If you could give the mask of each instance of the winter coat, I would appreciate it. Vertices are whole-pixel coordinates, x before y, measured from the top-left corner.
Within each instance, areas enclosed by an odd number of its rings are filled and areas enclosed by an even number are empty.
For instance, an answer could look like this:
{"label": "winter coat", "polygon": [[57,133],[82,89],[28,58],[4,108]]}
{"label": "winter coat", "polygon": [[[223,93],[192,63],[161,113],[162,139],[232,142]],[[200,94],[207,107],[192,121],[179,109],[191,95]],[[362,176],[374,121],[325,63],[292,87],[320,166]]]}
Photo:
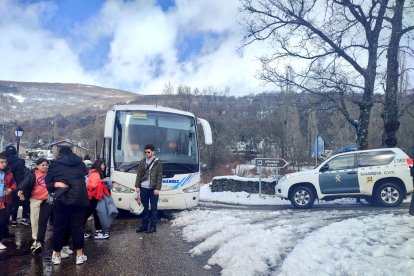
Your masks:
{"label": "winter coat", "polygon": [[87,182],[87,188],[88,196],[89,200],[94,199],[98,200],[98,201],[102,200],[103,194],[104,194],[109,197],[110,195],[109,191],[107,187],[101,178],[99,174],[95,169],[90,169],[89,174]]}
{"label": "winter coat", "polygon": [[141,189],[141,184],[145,179],[149,179],[150,184],[150,188],[156,189],[157,190],[161,190],[162,186],[162,178],[163,170],[161,161],[157,158],[156,157],[154,162],[149,170],[146,170],[146,158],[143,158],[139,163],[137,175],[135,183],[135,187],[137,187]]}
{"label": "winter coat", "polygon": [[38,174],[40,173],[36,168],[27,173],[23,181],[18,185],[17,190],[18,191],[23,191],[23,192],[25,199],[28,199],[32,197],[32,193],[34,189],[36,182],[36,173]]}
{"label": "winter coat", "polygon": [[12,172],[15,181],[18,186],[24,179],[25,175],[25,161],[22,159],[14,155],[11,155],[7,156],[6,154],[7,160],[7,165],[11,170],[11,174]]}
{"label": "winter coat", "polygon": [[[14,179],[13,175],[10,171],[10,169],[6,169],[5,171],[4,169],[4,191],[6,191],[8,189],[12,189],[14,193],[16,189],[16,183]],[[0,202],[10,204],[13,202],[13,198],[12,195],[13,193],[11,193],[11,194],[4,196],[6,197],[0,198]],[[2,205],[1,203],[0,205]]]}
{"label": "winter coat", "polygon": [[[85,206],[85,207],[89,205],[88,195],[86,188],[85,177],[87,173],[85,165],[80,157],[72,153],[68,153],[63,155],[58,156],[56,160],[52,161],[49,167],[45,180],[49,193],[55,193],[56,195],[55,200],[59,203],[66,205]],[[55,182],[62,182],[69,186],[68,188],[55,188],[54,186]]]}
{"label": "winter coat", "polygon": [[103,200],[99,201],[96,208],[97,214],[99,218],[101,226],[102,226],[102,230],[107,231],[112,223],[112,222],[116,217],[119,213],[111,196],[109,196],[103,195]]}
{"label": "winter coat", "polygon": [[29,199],[33,190],[36,179],[34,171],[33,170],[28,173],[27,174],[23,181],[17,186],[17,191],[23,191],[23,192],[25,199]]}

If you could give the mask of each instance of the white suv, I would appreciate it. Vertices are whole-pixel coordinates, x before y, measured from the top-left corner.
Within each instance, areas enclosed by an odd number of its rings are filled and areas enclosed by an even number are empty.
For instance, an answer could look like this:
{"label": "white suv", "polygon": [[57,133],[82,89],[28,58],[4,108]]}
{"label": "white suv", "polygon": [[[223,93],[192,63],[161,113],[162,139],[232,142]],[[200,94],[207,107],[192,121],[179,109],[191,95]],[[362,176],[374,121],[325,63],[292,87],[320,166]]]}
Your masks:
{"label": "white suv", "polygon": [[293,206],[297,208],[311,208],[316,198],[326,200],[348,197],[363,198],[373,204],[389,207],[399,206],[405,197],[413,192],[413,180],[410,174],[410,169],[409,165],[413,162],[403,151],[397,148],[382,148],[384,149],[363,150],[338,154],[333,156],[322,163],[317,167],[311,170],[288,174],[282,177],[275,186],[275,194],[279,197],[290,200]]}

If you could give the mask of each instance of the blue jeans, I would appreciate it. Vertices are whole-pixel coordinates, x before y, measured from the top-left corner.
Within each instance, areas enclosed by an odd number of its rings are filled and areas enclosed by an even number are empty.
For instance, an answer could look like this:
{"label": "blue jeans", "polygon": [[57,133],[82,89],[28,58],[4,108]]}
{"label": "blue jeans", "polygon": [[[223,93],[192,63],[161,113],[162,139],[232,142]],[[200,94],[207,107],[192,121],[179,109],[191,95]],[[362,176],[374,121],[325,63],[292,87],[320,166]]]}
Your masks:
{"label": "blue jeans", "polygon": [[[148,188],[150,189],[142,188],[140,190],[141,203],[142,202],[144,209],[142,213],[142,226],[146,228],[149,226],[151,228],[156,228],[157,219],[158,215],[157,207],[158,201],[159,196],[154,195],[154,190],[156,189]],[[151,207],[151,210],[149,210],[149,203]]]}

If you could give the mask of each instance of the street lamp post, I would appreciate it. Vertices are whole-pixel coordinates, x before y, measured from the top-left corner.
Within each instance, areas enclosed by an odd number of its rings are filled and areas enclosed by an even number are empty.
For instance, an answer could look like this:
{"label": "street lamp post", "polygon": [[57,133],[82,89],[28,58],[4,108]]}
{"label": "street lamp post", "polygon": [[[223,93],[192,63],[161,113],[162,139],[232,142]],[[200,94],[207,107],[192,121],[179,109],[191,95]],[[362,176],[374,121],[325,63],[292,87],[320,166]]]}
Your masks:
{"label": "street lamp post", "polygon": [[23,135],[24,131],[19,125],[15,130],[15,135],[17,143],[16,149],[17,151],[17,156],[19,156],[19,150],[20,140]]}

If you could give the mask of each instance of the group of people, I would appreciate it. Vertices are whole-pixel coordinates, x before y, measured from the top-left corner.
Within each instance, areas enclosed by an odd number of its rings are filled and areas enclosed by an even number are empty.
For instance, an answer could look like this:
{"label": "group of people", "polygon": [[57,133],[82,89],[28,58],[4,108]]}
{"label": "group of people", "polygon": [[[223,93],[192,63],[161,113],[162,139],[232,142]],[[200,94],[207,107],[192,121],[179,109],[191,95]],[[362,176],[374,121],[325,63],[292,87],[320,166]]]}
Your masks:
{"label": "group of people", "polygon": [[[35,168],[25,173],[23,160],[19,159],[15,148],[11,146],[0,154],[0,250],[7,250],[6,246],[2,243],[2,239],[10,235],[8,228],[9,224],[15,222],[17,214],[13,216],[14,209],[17,209],[20,204],[30,209],[30,217],[33,243],[31,249],[33,253],[41,252],[44,245],[48,222],[53,213],[53,236],[52,241],[53,247],[52,260],[53,264],[60,264],[62,258],[67,258],[76,250],[76,264],[83,264],[88,258],[83,252],[84,240],[92,235],[85,232],[85,226],[88,218],[93,215],[95,228],[94,239],[109,239],[109,225],[107,217],[117,213],[110,192],[110,182],[105,182],[105,163],[100,159],[92,163],[89,158],[85,160],[73,153],[70,147],[61,147],[57,158],[50,162],[43,158],[39,158],[36,162]],[[137,233],[143,232],[150,233],[156,232],[157,216],[158,212],[157,205],[162,183],[163,170],[161,161],[155,157],[155,150],[153,145],[145,145],[145,157],[139,161],[138,171],[135,184],[136,191],[140,196],[140,200],[144,208],[142,215],[142,225],[136,229]],[[109,214],[99,211],[104,203],[104,210],[114,210]],[[22,220],[28,219],[29,210],[24,211]],[[69,239],[71,239],[73,252],[69,246]],[[23,202],[29,202],[26,206]],[[12,215],[12,219],[10,223],[10,215]]]}
{"label": "group of people", "polygon": [[[33,243],[31,249],[33,253],[41,252],[44,243],[49,218],[53,215],[53,236],[52,241],[53,247],[52,260],[53,264],[60,264],[62,258],[66,258],[74,252],[68,247],[70,238],[73,245],[72,249],[76,252],[76,264],[82,264],[88,259],[83,252],[86,222],[89,216],[94,215],[95,229],[95,239],[109,239],[108,223],[105,228],[101,227],[100,222],[96,209],[98,202],[105,198],[111,199],[110,190],[104,180],[105,163],[101,160],[97,160],[92,164],[73,153],[70,147],[61,147],[57,158],[49,166],[49,161],[43,158],[38,158],[34,169],[25,172],[24,161],[18,158],[15,146],[9,146],[0,155],[0,250],[7,250],[6,246],[2,243],[2,239],[10,235],[8,226],[16,221],[17,213],[13,217],[13,211],[18,208],[19,204],[29,207]],[[23,211],[22,220],[28,219],[29,211]]]}

